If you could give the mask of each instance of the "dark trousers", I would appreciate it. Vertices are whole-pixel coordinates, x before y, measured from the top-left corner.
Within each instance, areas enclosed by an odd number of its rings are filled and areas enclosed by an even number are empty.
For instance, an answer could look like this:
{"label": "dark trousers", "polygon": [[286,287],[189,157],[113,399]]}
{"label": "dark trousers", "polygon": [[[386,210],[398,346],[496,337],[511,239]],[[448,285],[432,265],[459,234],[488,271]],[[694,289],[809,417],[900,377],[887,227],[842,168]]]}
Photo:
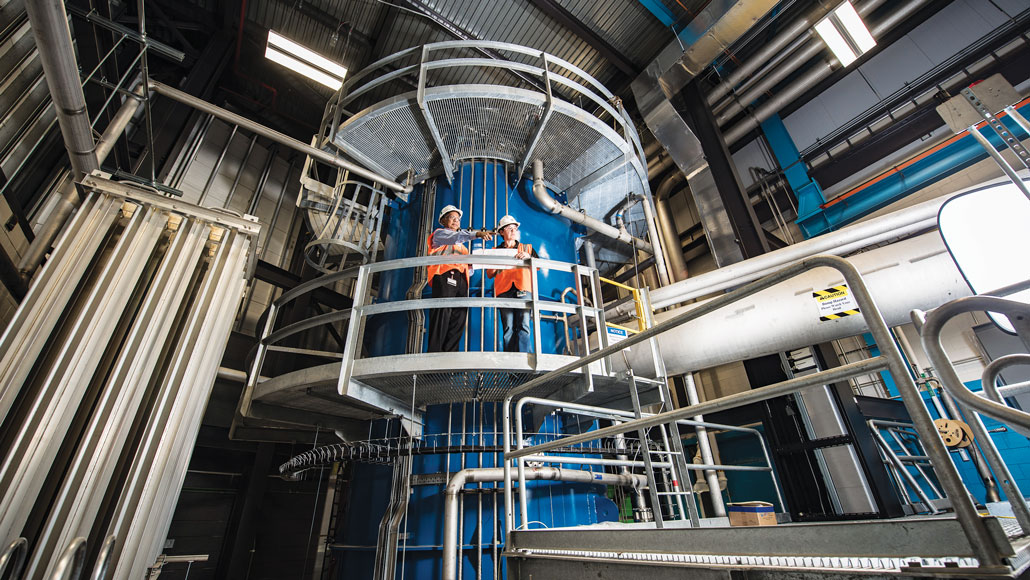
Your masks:
{"label": "dark trousers", "polygon": [[[510,309],[500,308],[499,312],[502,326],[502,340],[504,352],[532,352],[532,345],[530,332],[530,311],[523,309]],[[496,296],[500,298],[515,298],[526,299],[530,292],[521,290],[513,285],[509,290]]]}
{"label": "dark trousers", "polygon": [[[459,308],[442,308],[430,309],[429,335],[427,352],[457,352],[465,329],[467,313],[467,307]],[[431,278],[432,298],[468,297],[468,280],[465,274],[457,270],[450,270]]]}

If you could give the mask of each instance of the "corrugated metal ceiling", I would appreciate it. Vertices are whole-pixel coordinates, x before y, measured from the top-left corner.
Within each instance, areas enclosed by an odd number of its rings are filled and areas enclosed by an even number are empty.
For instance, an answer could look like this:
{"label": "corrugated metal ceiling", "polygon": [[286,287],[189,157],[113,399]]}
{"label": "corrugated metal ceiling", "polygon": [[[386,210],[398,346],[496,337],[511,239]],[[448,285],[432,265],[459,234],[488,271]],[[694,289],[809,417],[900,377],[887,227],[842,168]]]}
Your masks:
{"label": "corrugated metal ceiling", "polygon": [[[554,19],[533,0],[399,0],[395,3],[378,0],[343,1],[339,0],[250,0],[247,5],[247,25],[274,29],[342,63],[352,70],[358,70],[377,59],[410,47],[428,43],[455,39],[454,35],[432,19],[416,12],[421,9],[435,13],[472,37],[523,45],[548,52],[569,61],[609,86],[629,79],[591,45],[592,39],[581,38]],[[587,28],[610,45],[640,70],[674,37],[641,3],[634,0],[554,0]],[[486,79],[467,78],[462,82],[490,82]]]}

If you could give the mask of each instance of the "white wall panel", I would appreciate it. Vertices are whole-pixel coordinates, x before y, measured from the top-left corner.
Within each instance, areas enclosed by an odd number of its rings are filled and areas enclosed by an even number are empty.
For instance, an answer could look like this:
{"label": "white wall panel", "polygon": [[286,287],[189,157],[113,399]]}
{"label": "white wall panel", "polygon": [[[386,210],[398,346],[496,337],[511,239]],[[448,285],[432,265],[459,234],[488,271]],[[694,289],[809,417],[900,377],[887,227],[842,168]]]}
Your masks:
{"label": "white wall panel", "polygon": [[878,96],[882,99],[903,88],[905,84],[913,80],[915,71],[927,71],[940,62],[931,60],[920,46],[915,42],[911,36],[905,36],[883,50],[868,61],[861,69],[862,73]]}
{"label": "white wall panel", "polygon": [[831,117],[826,108],[826,104],[821,96],[810,101],[789,116],[783,119],[785,125],[798,149],[802,150],[815,143],[817,139],[827,134],[835,128]]}

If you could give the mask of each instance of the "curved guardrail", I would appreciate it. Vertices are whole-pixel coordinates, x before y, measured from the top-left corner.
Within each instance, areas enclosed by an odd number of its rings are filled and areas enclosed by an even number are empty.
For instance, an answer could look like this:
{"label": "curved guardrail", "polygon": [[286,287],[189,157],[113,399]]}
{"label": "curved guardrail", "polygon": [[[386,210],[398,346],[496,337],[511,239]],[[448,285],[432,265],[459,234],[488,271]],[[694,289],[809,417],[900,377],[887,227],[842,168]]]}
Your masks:
{"label": "curved guardrail", "polygon": [[[349,153],[366,165],[388,173],[412,171],[415,182],[433,175],[431,164],[439,163],[449,180],[454,173],[455,162],[469,158],[490,157],[515,163],[521,177],[540,149],[562,160],[547,164],[554,190],[567,191],[570,197],[602,186],[606,203],[601,212],[625,196],[626,188],[650,196],[644,152],[633,120],[617,97],[584,70],[559,57],[523,46],[500,42],[455,40],[410,48],[379,60],[351,76],[327,104],[316,143],[321,148],[334,147],[335,140],[347,144]],[[401,152],[378,136],[383,126],[407,135],[419,154],[414,158],[406,145]],[[466,104],[480,110],[499,107],[505,111],[492,118],[464,110]],[[375,131],[367,132],[358,125],[374,117]],[[456,137],[466,129],[476,136],[477,145],[469,145],[470,135]],[[569,166],[571,173],[558,173]],[[360,111],[348,111],[355,104]]]}
{"label": "curved guardrail", "polygon": [[987,398],[978,396],[962,383],[941,342],[941,333],[945,324],[959,314],[981,311],[1006,315],[1024,341],[1030,340],[1030,304],[992,296],[981,295],[962,298],[943,305],[925,314],[918,311],[913,312],[913,318],[920,329],[921,343],[931,363],[939,374],[941,385],[956,401],[958,405],[968,411],[968,424],[985,457],[1012,506],[1013,512],[1024,534],[1030,534],[1030,508],[992,439],[978,413],[1010,425],[1022,433],[1030,429],[1030,414],[1007,406],[996,388],[997,373],[1008,365],[1026,363],[1026,354],[1000,359],[985,368],[983,375],[983,388]]}
{"label": "curved guardrail", "polygon": [[[366,322],[369,317],[383,314],[460,307],[468,308],[481,318],[478,330],[466,325],[466,344],[478,344],[482,348],[468,352],[500,352],[504,348],[484,335],[485,322],[500,308],[529,310],[534,352],[523,355],[521,365],[530,365],[526,370],[537,368],[544,353],[540,324],[545,321],[568,326],[566,334],[575,342],[569,352],[585,355],[608,345],[607,333],[597,333],[600,344],[592,345],[588,338],[593,329],[605,327],[603,307],[597,306],[601,301],[600,279],[595,269],[570,263],[534,258],[525,260],[481,255],[420,257],[374,263],[346,269],[302,284],[286,292],[272,303],[264,313],[265,321],[258,343],[251,354],[247,387],[241,403],[241,411],[248,416],[255,391],[270,354],[282,353],[340,362],[338,390],[345,393],[353,375],[355,361],[370,358],[362,353]],[[470,264],[476,267],[526,267],[531,271],[532,289],[527,299],[483,297],[453,298],[417,298],[383,302],[373,298],[372,287],[376,276],[398,270],[420,268],[435,264]],[[352,285],[353,306],[281,324],[280,315],[290,305],[320,289],[333,287],[341,282]],[[573,277],[573,303],[545,299],[537,291],[540,271],[567,273]],[[337,325],[345,321],[347,325],[346,333],[337,337],[342,343],[341,350],[320,350],[287,346],[287,340],[309,331],[337,332]],[[606,375],[611,365],[606,362],[598,370]],[[430,371],[437,365],[426,359],[425,370]],[[483,359],[485,369],[498,361]],[[470,332],[478,332],[477,336],[469,337]]]}
{"label": "curved guardrail", "polygon": [[27,556],[27,541],[25,537],[20,537],[11,541],[0,554],[0,578],[7,577],[12,579],[16,579],[20,578],[24,568]]}

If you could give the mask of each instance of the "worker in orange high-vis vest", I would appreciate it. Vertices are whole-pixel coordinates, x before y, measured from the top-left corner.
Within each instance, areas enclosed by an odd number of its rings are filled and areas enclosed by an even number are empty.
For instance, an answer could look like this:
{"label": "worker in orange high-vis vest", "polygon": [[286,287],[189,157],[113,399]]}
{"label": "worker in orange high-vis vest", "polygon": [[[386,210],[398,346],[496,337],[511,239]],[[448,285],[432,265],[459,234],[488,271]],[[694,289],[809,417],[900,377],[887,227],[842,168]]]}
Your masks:
{"label": "worker in orange high-vis vest", "polygon": [[[502,342],[505,352],[531,352],[530,329],[530,315],[527,309],[511,309],[499,308],[502,327]],[[494,279],[494,293],[496,297],[526,299],[531,291],[531,274],[528,266],[501,270],[487,270],[487,276]],[[531,245],[520,243],[519,238],[519,222],[510,215],[505,215],[499,221],[495,230],[503,241],[496,248],[516,249],[515,258],[524,259],[537,256]]]}
{"label": "worker in orange high-vis vest", "polygon": [[[431,233],[428,239],[429,254],[433,256],[446,255],[468,255],[469,251],[464,244],[473,238],[492,239],[492,233],[482,230],[475,231],[459,230],[463,211],[452,205],[447,205],[441,210],[438,220],[443,227],[438,228]],[[467,307],[430,309],[428,352],[457,352],[465,328]],[[467,264],[442,264],[427,266],[427,275],[432,291],[432,298],[467,297],[471,265]]]}

